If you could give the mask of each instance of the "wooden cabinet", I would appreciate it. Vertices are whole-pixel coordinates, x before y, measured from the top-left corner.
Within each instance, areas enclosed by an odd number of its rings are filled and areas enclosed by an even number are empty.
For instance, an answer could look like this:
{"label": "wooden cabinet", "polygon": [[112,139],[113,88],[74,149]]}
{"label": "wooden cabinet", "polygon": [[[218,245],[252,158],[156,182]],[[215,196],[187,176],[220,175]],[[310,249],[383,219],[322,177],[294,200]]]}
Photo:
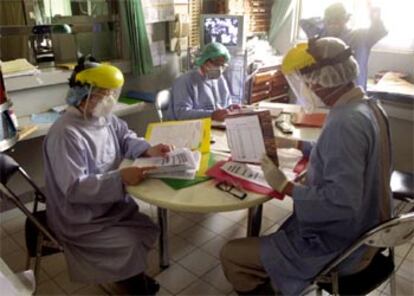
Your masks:
{"label": "wooden cabinet", "polygon": [[289,88],[288,83],[282,73],[278,66],[274,66],[270,67],[265,67],[257,69],[251,76],[250,83],[250,96],[248,100],[250,104],[260,101],[265,100],[269,100],[282,103],[287,103],[289,100]]}

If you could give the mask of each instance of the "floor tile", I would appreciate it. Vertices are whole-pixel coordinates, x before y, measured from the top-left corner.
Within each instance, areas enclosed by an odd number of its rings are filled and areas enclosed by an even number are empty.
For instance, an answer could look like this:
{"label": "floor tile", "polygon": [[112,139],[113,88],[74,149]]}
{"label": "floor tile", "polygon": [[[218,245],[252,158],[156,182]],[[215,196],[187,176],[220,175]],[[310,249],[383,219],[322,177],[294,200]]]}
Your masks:
{"label": "floor tile", "polygon": [[204,244],[200,247],[202,250],[219,259],[221,250],[224,245],[228,240],[222,237],[217,236],[217,237],[214,238],[210,240]]}
{"label": "floor tile", "polygon": [[201,222],[199,223],[204,227],[212,231],[215,233],[219,234],[223,232],[235,224],[235,222],[226,218],[221,215],[217,214],[209,217]]}
{"label": "floor tile", "polygon": [[413,261],[406,259],[398,267],[397,272],[396,270],[397,275],[407,279],[408,280],[414,280],[414,261]]}
{"label": "floor tile", "polygon": [[25,234],[25,230],[23,230],[18,232],[17,232],[11,235],[13,239],[19,246],[21,248],[24,250],[26,250],[26,243]]}
{"label": "floor tile", "polygon": [[238,211],[234,211],[219,213],[223,216],[228,219],[233,221],[237,223],[239,223],[248,215],[248,211],[246,210],[236,210]]}
{"label": "floor tile", "polygon": [[152,249],[147,255],[147,267],[145,271],[149,276],[153,277],[161,272],[160,266],[159,263],[159,254],[158,250]]}
{"label": "floor tile", "polygon": [[156,277],[156,279],[160,284],[164,288],[169,292],[173,294],[176,294],[184,289],[198,278],[183,267],[178,264],[172,264],[169,268],[165,270]]}
{"label": "floor tile", "polygon": [[196,249],[197,247],[189,242],[178,236],[175,236],[170,239],[169,240],[169,255],[171,260],[177,261],[183,258]]}
{"label": "floor tile", "polygon": [[20,216],[23,217],[24,217],[24,215],[20,209],[16,208],[11,210],[10,210],[0,213],[0,221],[2,225],[10,220]]}
{"label": "floor tile", "polygon": [[74,282],[70,280],[69,275],[67,271],[64,271],[53,278],[53,281],[68,294],[72,294],[76,291],[86,287],[89,285],[84,283]]}
{"label": "floor tile", "polygon": [[243,225],[239,224],[233,226],[219,235],[221,235],[221,236],[227,240],[238,238],[246,237],[247,233],[247,227]]}
{"label": "floor tile", "polygon": [[205,243],[218,235],[215,233],[205,228],[198,225],[194,225],[194,226],[179,234],[179,236],[194,245],[199,246],[203,245]]}
{"label": "floor tile", "polygon": [[3,257],[2,258],[12,271],[16,272],[20,272],[26,270],[26,254],[24,251],[20,250],[16,250],[16,251],[6,254],[8,255]]}
{"label": "floor tile", "polygon": [[292,212],[288,210],[274,205],[270,203],[266,203],[264,206],[263,211],[263,216],[279,224],[281,224],[279,223],[287,218],[291,213]]}
{"label": "floor tile", "polygon": [[201,279],[212,286],[222,293],[227,294],[229,294],[233,289],[232,285],[228,282],[224,275],[221,265],[219,265],[204,275]]}
{"label": "floor tile", "polygon": [[212,256],[200,249],[197,249],[179,261],[179,264],[186,268],[191,272],[199,277],[201,276],[219,264],[219,260],[215,257]]}
{"label": "floor tile", "polygon": [[169,218],[168,223],[170,232],[176,234],[178,234],[194,226],[194,222],[179,215],[170,215]]}
{"label": "floor tile", "polygon": [[97,285],[91,285],[87,286],[75,291],[76,292],[71,293],[71,295],[81,296],[96,295],[109,295],[106,291],[99,286]]}
{"label": "floor tile", "polygon": [[3,223],[3,221],[1,224],[4,230],[10,235],[14,234],[23,230],[26,218],[23,214],[22,215],[18,215],[7,221]]}
{"label": "floor tile", "polygon": [[180,295],[185,296],[206,295],[218,296],[226,294],[222,294],[213,287],[210,285],[200,280],[196,280],[196,281],[183,291],[178,294]]}
{"label": "floor tile", "polygon": [[266,203],[269,203],[278,207],[285,209],[289,211],[293,211],[293,199],[290,197],[286,196],[283,200],[275,199],[277,198],[272,199]]}
{"label": "floor tile", "polygon": [[[399,296],[410,296],[414,295],[414,284],[413,279],[409,280],[403,277],[397,275],[396,278],[396,295]],[[388,293],[386,294],[390,295],[390,288],[389,284],[388,284],[383,292]]]}
{"label": "floor tile", "polygon": [[260,234],[263,235],[268,235],[273,233],[277,231],[280,227],[280,225],[279,224],[275,224],[273,225],[265,231],[262,233]]}
{"label": "floor tile", "polygon": [[394,249],[395,253],[395,255],[400,257],[405,258],[410,251],[412,247],[412,245],[408,244],[405,244],[398,246]]}
{"label": "floor tile", "polygon": [[176,214],[181,216],[192,221],[196,223],[198,223],[204,220],[210,216],[215,215],[211,213],[199,213],[181,212],[175,212]]}
{"label": "floor tile", "polygon": [[165,290],[162,286],[156,295],[159,296],[171,296],[174,294],[172,294],[166,290]]}
{"label": "floor tile", "polygon": [[13,240],[11,236],[6,236],[0,239],[0,257],[3,257],[10,253],[11,253],[21,250],[19,251],[23,251],[23,249]]}
{"label": "floor tile", "polygon": [[66,270],[67,270],[67,267],[65,259],[63,253],[59,253],[48,256],[42,257],[41,267],[45,270],[49,277],[53,278],[54,277]]}
{"label": "floor tile", "polygon": [[67,295],[64,291],[64,290],[59,287],[55,282],[51,281],[47,281],[38,285],[36,293],[37,296],[48,295]]}

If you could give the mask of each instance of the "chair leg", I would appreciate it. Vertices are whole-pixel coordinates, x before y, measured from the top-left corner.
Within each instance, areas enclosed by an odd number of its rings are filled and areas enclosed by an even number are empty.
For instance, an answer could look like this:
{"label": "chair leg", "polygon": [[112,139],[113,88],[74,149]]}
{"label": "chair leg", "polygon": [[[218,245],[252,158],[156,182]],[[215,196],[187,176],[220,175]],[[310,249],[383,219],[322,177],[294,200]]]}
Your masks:
{"label": "chair leg", "polygon": [[29,254],[28,252],[26,260],[26,265],[25,269],[27,270],[30,269],[31,263],[31,258]]}
{"label": "chair leg", "polygon": [[334,296],[338,296],[339,294],[339,289],[338,278],[338,274],[337,272],[333,272],[332,275],[332,295]]}
{"label": "chair leg", "polygon": [[38,282],[39,272],[41,259],[42,253],[43,236],[40,232],[37,239],[36,251],[36,255],[34,267],[34,273],[35,281]]}
{"label": "chair leg", "polygon": [[[394,270],[391,275],[390,278],[389,283],[390,281],[390,294],[391,296],[395,296],[396,294],[396,285],[395,270]],[[394,248],[390,248],[389,253],[390,251],[390,257],[391,255],[394,263],[395,265],[395,255]]]}

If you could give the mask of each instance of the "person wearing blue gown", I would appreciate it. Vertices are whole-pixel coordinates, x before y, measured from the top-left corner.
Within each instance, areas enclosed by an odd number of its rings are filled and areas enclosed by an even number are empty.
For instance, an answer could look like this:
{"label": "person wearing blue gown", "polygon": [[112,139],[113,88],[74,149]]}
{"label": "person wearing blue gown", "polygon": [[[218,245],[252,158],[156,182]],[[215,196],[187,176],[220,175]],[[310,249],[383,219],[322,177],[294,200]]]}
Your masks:
{"label": "person wearing blue gown", "polygon": [[315,17],[301,20],[299,24],[309,39],[316,36],[321,37],[336,37],[341,39],[354,50],[354,55],[359,65],[359,74],[356,79],[356,84],[361,86],[365,91],[367,87],[368,69],[368,63],[370,52],[373,46],[384,37],[387,35],[387,31],[381,18],[379,8],[370,5],[369,8],[371,24],[368,28],[352,29],[346,27],[350,17],[342,3],[335,3],[325,8],[324,18]]}
{"label": "person wearing blue gown", "polygon": [[[293,199],[293,213],[280,227],[276,232],[259,238],[247,238],[230,241],[221,250],[221,260],[224,273],[237,292],[244,295],[272,295],[277,292],[286,295],[299,295],[328,263],[368,230],[391,217],[391,193],[390,189],[391,161],[391,152],[388,123],[386,116],[376,102],[366,97],[362,89],[353,83],[358,74],[358,64],[352,55],[352,51],[340,39],[329,37],[298,44],[290,50],[283,59],[282,70],[295,94],[306,98],[311,102],[322,102],[331,109],[319,138],[311,151],[306,182],[302,184],[289,181],[281,170],[265,155],[262,161],[262,168],[268,184],[277,191],[284,193]],[[367,266],[378,250],[373,248],[361,247],[340,266],[340,275],[355,273]]]}
{"label": "person wearing blue gown", "polygon": [[111,113],[117,94],[124,81],[122,72],[115,67],[98,63],[92,58],[81,58],[70,79],[70,89],[67,97],[68,109],[51,127],[45,139],[43,148],[47,199],[47,214],[48,224],[63,246],[71,281],[97,284],[111,282],[122,282],[134,295],[154,295],[159,288],[158,284],[144,273],[148,251],[153,248],[158,234],[158,228],[148,216],[139,212],[138,206],[127,193],[125,187],[129,185],[138,185],[145,177],[145,169],[134,167],[119,168],[122,160],[126,158],[133,159],[142,156],[161,156],[170,151],[169,146],[161,144],[153,147],[129,129],[126,123]]}
{"label": "person wearing blue gown", "polygon": [[230,53],[224,45],[215,42],[207,44],[201,55],[195,62],[197,68],[186,73],[177,78],[172,87],[172,91],[171,100],[167,114],[167,118],[171,120],[179,120],[205,118],[209,117],[217,121],[224,121],[225,116],[233,109],[238,109],[239,105],[232,103],[229,87],[226,80],[222,74],[226,67],[230,59]]}

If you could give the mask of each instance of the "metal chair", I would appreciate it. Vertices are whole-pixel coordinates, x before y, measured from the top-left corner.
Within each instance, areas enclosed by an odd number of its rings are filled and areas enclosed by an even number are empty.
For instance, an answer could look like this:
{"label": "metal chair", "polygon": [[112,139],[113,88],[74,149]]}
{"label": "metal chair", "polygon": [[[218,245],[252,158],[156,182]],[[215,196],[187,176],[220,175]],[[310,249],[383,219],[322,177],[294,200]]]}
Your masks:
{"label": "metal chair", "polygon": [[164,118],[164,114],[163,114],[168,108],[170,103],[171,97],[171,92],[169,89],[165,89],[158,92],[155,99],[155,106],[160,122],[162,122]]}
{"label": "metal chair", "polygon": [[[391,219],[371,229],[364,234],[353,244],[349,247],[340,255],[329,263],[319,274],[314,281],[318,288],[317,294],[320,295],[323,289],[333,295],[360,295],[367,294],[377,288],[386,280],[391,277],[390,285],[391,287],[391,295],[395,295],[395,282],[393,278],[394,267],[393,248],[399,245],[410,242],[414,235],[414,211]],[[362,270],[354,274],[340,276],[338,273],[338,266],[359,248],[364,245],[381,249],[373,258],[370,264]],[[388,256],[383,254],[386,249],[388,249]]]}
{"label": "metal chair", "polygon": [[[0,182],[5,191],[2,197],[6,197],[10,201],[23,212],[26,217],[25,228],[26,247],[28,255],[27,260],[26,269],[30,269],[32,258],[35,258],[34,269],[35,279],[38,279],[41,257],[63,251],[63,247],[59,243],[47,225],[46,210],[38,211],[38,203],[45,203],[45,196],[31,178],[15,160],[9,156],[3,153],[0,153]],[[19,174],[27,184],[33,189],[34,195],[33,211],[30,211],[11,187],[9,182],[13,177],[17,177]]]}

